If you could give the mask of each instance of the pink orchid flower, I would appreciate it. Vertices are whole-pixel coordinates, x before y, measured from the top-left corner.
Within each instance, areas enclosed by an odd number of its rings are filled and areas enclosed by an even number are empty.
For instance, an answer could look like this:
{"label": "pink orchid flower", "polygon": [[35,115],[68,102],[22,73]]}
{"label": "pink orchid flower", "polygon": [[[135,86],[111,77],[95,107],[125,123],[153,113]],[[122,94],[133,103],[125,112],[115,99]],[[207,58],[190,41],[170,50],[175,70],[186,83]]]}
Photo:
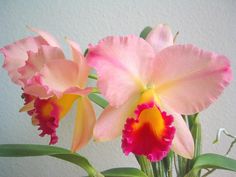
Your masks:
{"label": "pink orchid flower", "polygon": [[23,97],[25,101],[25,105],[20,111],[27,111],[32,117],[32,122],[34,125],[38,125],[41,132],[40,136],[49,135],[51,136],[50,144],[55,144],[58,140],[56,133],[60,121],[68,112],[76,100],[78,100],[78,104],[72,146],[72,150],[75,151],[87,144],[91,137],[93,128],[96,120],[94,111],[92,105],[87,96],[92,90],[92,88],[85,87],[87,80],[90,68],[87,64],[86,60],[83,56],[79,47],[76,43],[70,40],[67,40],[72,52],[72,60],[68,60],[66,59],[62,50],[56,40],[49,34],[40,30],[32,29],[32,30],[40,35],[33,37],[29,37],[15,42],[0,49],[0,51],[5,56],[3,68],[7,70],[9,75],[13,82],[21,86],[23,90]]}
{"label": "pink orchid flower", "polygon": [[145,41],[141,38],[131,35],[123,37],[108,37],[102,40],[96,46],[90,46],[89,51],[87,56],[88,64],[96,69],[98,76],[98,86],[101,92],[109,102],[109,106],[103,111],[94,128],[94,136],[97,141],[105,141],[113,139],[122,134],[123,129],[122,143],[122,147],[125,154],[132,152],[138,155],[145,155],[152,161],[160,161],[171,149],[180,155],[186,158],[192,158],[194,153],[194,142],[191,134],[186,124],[181,115],[191,115],[206,109],[209,105],[215,101],[232,79],[232,75],[230,65],[228,59],[224,56],[211,52],[202,50],[190,44],[184,45],[175,45],[173,41],[173,36],[168,26],[161,24],[150,32]]}

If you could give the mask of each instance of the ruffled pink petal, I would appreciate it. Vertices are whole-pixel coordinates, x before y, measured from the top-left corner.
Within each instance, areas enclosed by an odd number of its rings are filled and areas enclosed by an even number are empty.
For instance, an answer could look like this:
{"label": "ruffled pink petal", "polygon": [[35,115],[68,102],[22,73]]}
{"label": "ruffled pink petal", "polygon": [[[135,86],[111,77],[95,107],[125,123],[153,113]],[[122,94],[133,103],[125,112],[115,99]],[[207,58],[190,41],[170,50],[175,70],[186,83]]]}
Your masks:
{"label": "ruffled pink petal", "polygon": [[28,52],[28,59],[23,67],[19,68],[18,71],[21,75],[20,79],[24,84],[25,85],[27,84],[27,80],[31,78],[38,72],[40,72],[40,71],[46,63],[52,60],[57,59],[63,59],[65,58],[63,53],[60,48],[49,46],[44,45],[40,47],[36,53],[35,53],[31,51]]}
{"label": "ruffled pink petal", "polygon": [[87,59],[90,66],[95,68],[97,72],[98,76],[98,86],[102,93],[109,102],[111,106],[119,106],[126,102],[132,95],[138,92],[143,89],[144,85],[147,81],[148,67],[149,62],[154,56],[154,52],[151,46],[147,42],[142,39],[135,36],[126,36],[124,37],[108,37],[99,42],[99,44],[95,46],[91,46],[87,55]]}
{"label": "ruffled pink petal", "polygon": [[108,141],[116,138],[122,134],[122,131],[124,127],[126,119],[130,116],[132,116],[138,101],[138,97],[137,97],[129,100],[121,106],[117,108],[110,106],[109,106],[106,108],[104,110],[97,121],[95,125],[94,132],[93,131],[95,141]]}
{"label": "ruffled pink petal", "polygon": [[163,49],[169,46],[173,45],[173,36],[171,31],[168,25],[160,24],[150,32],[146,38],[146,41],[151,44],[154,49],[156,54]]}
{"label": "ruffled pink petal", "polygon": [[91,138],[93,134],[93,130],[96,120],[96,118],[94,110],[90,101],[87,97],[80,97],[78,100],[78,105],[76,117],[75,121],[75,125],[73,139],[72,146],[71,148],[73,152],[79,150],[88,143]]}
{"label": "ruffled pink petal", "polygon": [[29,94],[40,97],[41,98],[47,98],[53,95],[57,95],[55,96],[60,97],[65,93],[79,93],[83,95],[88,93],[89,89],[83,90],[85,89],[80,89],[77,84],[78,82],[79,70],[78,66],[75,62],[67,60],[61,59],[57,59],[59,60],[48,61],[42,69],[39,74],[34,75],[31,79],[28,80],[28,84],[27,87],[25,87],[24,91]]}
{"label": "ruffled pink petal", "polygon": [[71,49],[73,61],[77,62],[79,66],[79,78],[78,83],[81,88],[85,87],[85,86],[87,82],[88,76],[90,69],[90,68],[87,63],[86,59],[85,59],[79,46],[76,42],[67,39],[67,41]]}
{"label": "ruffled pink petal", "polygon": [[200,49],[191,45],[176,45],[167,48],[161,51],[156,57],[152,65],[153,67],[151,70],[153,71],[152,78],[156,93],[159,97],[162,102],[171,107],[171,109],[178,113],[183,114],[192,114],[199,112],[208,107],[211,103],[215,101],[232,79],[232,74],[230,66],[228,59],[224,56]]}
{"label": "ruffled pink petal", "polygon": [[3,68],[6,69],[10,77],[14,83],[22,85],[22,82],[18,79],[20,78],[20,74],[17,69],[25,65],[25,62],[28,58],[27,51],[37,52],[39,47],[42,45],[48,45],[47,43],[42,37],[38,36],[39,37],[30,37],[17,41],[14,43],[6,46],[0,49],[0,52],[4,54],[4,61]]}
{"label": "ruffled pink petal", "polygon": [[47,32],[43,31],[42,30],[30,27],[28,27],[30,30],[38,34],[46,41],[47,41],[48,45],[55,47],[61,48],[59,44],[54,37]]}
{"label": "ruffled pink petal", "polygon": [[49,88],[45,85],[43,85],[42,80],[40,75],[35,75],[37,76],[31,77],[33,78],[29,80],[28,83],[27,87],[24,88],[24,92],[27,94],[34,95],[32,96],[38,97],[42,99],[47,99],[55,95],[54,94],[51,90],[50,92]]}
{"label": "ruffled pink petal", "polygon": [[92,87],[81,88],[79,87],[71,87],[63,92],[66,94],[72,94],[76,95],[85,96],[92,92],[94,88]]}
{"label": "ruffled pink petal", "polygon": [[162,160],[166,156],[170,150],[171,145],[173,137],[174,137],[175,129],[172,125],[173,117],[165,112],[160,110],[160,109],[153,101],[146,103],[137,106],[137,108],[135,111],[137,118],[131,118],[127,119],[123,132],[122,141],[122,148],[125,154],[127,155],[131,152],[137,155],[145,155],[149,160],[154,162]]}

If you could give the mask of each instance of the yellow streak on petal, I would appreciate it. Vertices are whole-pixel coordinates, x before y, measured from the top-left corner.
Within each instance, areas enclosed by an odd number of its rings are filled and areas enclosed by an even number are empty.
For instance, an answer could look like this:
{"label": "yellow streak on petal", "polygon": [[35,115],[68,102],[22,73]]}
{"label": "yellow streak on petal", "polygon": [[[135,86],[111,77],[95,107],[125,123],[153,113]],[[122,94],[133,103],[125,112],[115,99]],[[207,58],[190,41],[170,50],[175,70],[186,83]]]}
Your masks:
{"label": "yellow streak on petal", "polygon": [[89,97],[80,97],[78,100],[77,112],[75,120],[75,126],[74,131],[72,144],[71,148],[72,152],[79,150],[87,144],[91,138],[93,133],[93,129],[96,121],[96,117],[95,112],[93,108],[92,104],[88,98]]}
{"label": "yellow streak on petal", "polygon": [[62,110],[62,112],[60,114],[60,119],[62,119],[67,113],[71,108],[75,100],[79,98],[81,96],[69,94],[66,94],[64,95],[59,99],[58,98],[57,103]]}
{"label": "yellow streak on petal", "polygon": [[138,104],[141,104],[149,102],[155,99],[155,94],[154,89],[147,89],[149,90],[145,90],[142,94],[138,102]]}
{"label": "yellow streak on petal", "polygon": [[57,107],[60,111],[60,119],[64,118],[65,116],[71,108],[75,100],[81,96],[69,94],[65,94],[60,98],[59,99],[55,96],[51,98],[49,98],[48,102],[46,104],[45,103],[41,109],[42,113],[42,116],[49,118],[51,117],[51,111],[53,110],[53,106],[52,104],[56,105]]}

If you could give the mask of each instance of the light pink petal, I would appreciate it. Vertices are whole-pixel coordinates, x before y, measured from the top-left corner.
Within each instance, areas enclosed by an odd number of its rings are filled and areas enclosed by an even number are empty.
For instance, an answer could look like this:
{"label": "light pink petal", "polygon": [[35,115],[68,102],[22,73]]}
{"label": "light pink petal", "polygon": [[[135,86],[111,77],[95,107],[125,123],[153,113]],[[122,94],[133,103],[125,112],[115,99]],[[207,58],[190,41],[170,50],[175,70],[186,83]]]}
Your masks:
{"label": "light pink petal", "polygon": [[54,37],[47,32],[43,31],[42,30],[30,27],[28,27],[30,30],[38,34],[46,41],[47,41],[47,43],[51,46],[61,48],[59,44]]}
{"label": "light pink petal", "polygon": [[[78,66],[75,62],[67,60],[61,59],[57,59],[59,60],[54,60],[47,62],[47,63],[38,74],[34,75],[32,78],[28,80],[28,87],[25,88],[25,92],[29,94],[31,94],[35,96],[39,96],[41,98],[46,98],[51,95],[54,94],[58,97],[62,96],[63,93],[72,88],[77,87],[77,85],[79,70]],[[37,88],[37,92],[35,92],[36,87]],[[72,89],[73,91],[74,93],[74,89]],[[33,89],[31,87],[32,85]]]}
{"label": "light pink petal", "polygon": [[60,48],[49,46],[43,45],[37,50],[39,51],[35,53],[31,51],[28,52],[28,59],[23,67],[19,68],[18,71],[21,75],[20,80],[25,84],[27,84],[27,80],[34,76],[34,74],[35,74],[41,70],[42,68],[48,61],[56,59],[63,59],[65,58],[63,53]]}
{"label": "light pink petal", "polygon": [[32,77],[28,82],[27,86],[24,88],[24,92],[27,94],[29,94],[33,96],[38,97],[41,99],[47,99],[55,95],[54,94],[51,90],[50,92],[49,89],[46,85],[43,85],[41,80],[42,80],[40,75],[35,75],[37,76]]}
{"label": "light pink petal", "polygon": [[156,100],[161,106],[161,109],[165,111],[174,117],[174,121],[173,124],[175,128],[175,133],[174,138],[172,142],[172,146],[171,149],[176,153],[179,155],[189,159],[192,159],[194,154],[194,141],[191,133],[187,125],[183,119],[181,115],[172,110],[169,106],[162,102],[163,103],[161,103]]}
{"label": "light pink petal", "polygon": [[85,59],[79,46],[76,42],[67,39],[67,41],[71,49],[73,61],[77,62],[78,63],[80,72],[79,73],[79,80],[78,82],[79,86],[83,88],[86,85],[88,76],[90,69],[90,68],[87,63],[86,59]]}
{"label": "light pink petal", "polygon": [[81,48],[80,47],[76,42],[66,38],[66,42],[68,43],[71,50],[73,62],[74,61],[78,63],[80,63],[83,58],[84,58],[82,52]]}
{"label": "light pink petal", "polygon": [[157,53],[163,49],[169,46],[173,45],[173,36],[171,31],[169,27],[170,26],[168,26],[164,24],[160,24],[150,32],[146,38],[146,41],[151,44],[155,51],[155,53]]}
{"label": "light pink petal", "polygon": [[42,37],[38,36],[39,37],[30,37],[17,41],[14,43],[6,46],[0,49],[0,52],[4,54],[4,61],[3,68],[7,70],[10,77],[14,83],[22,85],[22,82],[19,80],[20,74],[17,69],[25,65],[25,62],[28,58],[27,51],[37,52],[39,47],[42,45],[47,45],[47,43]]}
{"label": "light pink petal", "polygon": [[135,36],[131,36],[119,37],[108,37],[102,40],[99,44],[95,46],[91,46],[87,55],[87,58],[89,65],[95,68],[97,72],[98,76],[98,86],[102,93],[109,102],[111,106],[120,106],[130,98],[130,96],[138,92],[143,89],[144,85],[148,78],[147,73],[149,61],[154,57],[154,52],[151,46],[147,42],[142,39]]}
{"label": "light pink petal", "polygon": [[153,71],[152,78],[156,93],[161,101],[167,105],[171,107],[171,109],[178,113],[183,114],[191,114],[199,112],[208,107],[211,103],[215,101],[232,79],[232,74],[230,66],[228,59],[224,56],[200,49],[191,45],[176,45],[167,48],[161,51],[156,57],[152,65],[153,66],[152,71]]}
{"label": "light pink petal", "polygon": [[194,143],[193,138],[189,129],[187,125],[183,119],[181,115],[175,114],[174,115],[174,126],[176,130],[174,138],[172,142],[172,150],[179,155],[189,159],[192,159],[194,154]]}
{"label": "light pink petal", "polygon": [[117,108],[110,106],[109,106],[106,108],[104,110],[97,121],[94,130],[94,137],[95,141],[108,141],[116,138],[117,137],[121,135],[123,129],[127,118],[132,116],[138,101],[138,97],[134,97],[128,101],[121,106]]}
{"label": "light pink petal", "polygon": [[82,96],[83,94],[83,96],[87,95],[92,92],[94,88],[92,87],[81,88],[79,87],[70,87],[70,88],[65,90],[64,93],[68,94],[81,95]]}
{"label": "light pink petal", "polygon": [[76,115],[74,132],[72,146],[71,148],[73,152],[79,150],[88,143],[91,138],[93,133],[93,129],[96,121],[96,118],[94,110],[90,101],[87,97],[80,97],[78,100],[77,114]]}

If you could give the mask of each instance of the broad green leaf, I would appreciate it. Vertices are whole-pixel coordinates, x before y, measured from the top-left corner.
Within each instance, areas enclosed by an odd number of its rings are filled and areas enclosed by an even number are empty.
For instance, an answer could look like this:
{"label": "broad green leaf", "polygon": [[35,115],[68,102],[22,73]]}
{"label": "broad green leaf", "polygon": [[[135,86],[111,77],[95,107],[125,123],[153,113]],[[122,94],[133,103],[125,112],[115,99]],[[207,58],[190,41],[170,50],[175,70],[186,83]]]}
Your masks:
{"label": "broad green leaf", "polygon": [[92,93],[88,95],[89,99],[101,107],[104,108],[108,105],[108,102],[103,98],[97,94],[93,93]]}
{"label": "broad green leaf", "polygon": [[83,157],[76,153],[73,153],[69,150],[58,147],[56,147],[45,145],[39,145],[19,144],[2,144],[4,145],[0,145],[0,157],[21,157],[40,156],[49,156],[61,159],[69,162],[79,166],[85,170],[88,174],[90,177],[94,177],[98,176],[99,173],[96,171],[85,157]]}
{"label": "broad green leaf", "polygon": [[146,39],[147,36],[152,29],[152,28],[148,26],[144,28],[140,34],[140,37],[144,39]]}
{"label": "broad green leaf", "polygon": [[191,170],[185,177],[196,177],[199,171],[199,170],[203,169],[207,169],[211,168],[216,169],[222,169],[231,171],[235,171],[236,173],[236,160],[232,159],[231,158],[216,154],[212,154],[210,153],[208,154],[204,154],[198,157],[195,162],[192,169]]}
{"label": "broad green leaf", "polygon": [[134,168],[115,168],[101,172],[105,177],[147,177],[143,172],[138,169]]}

